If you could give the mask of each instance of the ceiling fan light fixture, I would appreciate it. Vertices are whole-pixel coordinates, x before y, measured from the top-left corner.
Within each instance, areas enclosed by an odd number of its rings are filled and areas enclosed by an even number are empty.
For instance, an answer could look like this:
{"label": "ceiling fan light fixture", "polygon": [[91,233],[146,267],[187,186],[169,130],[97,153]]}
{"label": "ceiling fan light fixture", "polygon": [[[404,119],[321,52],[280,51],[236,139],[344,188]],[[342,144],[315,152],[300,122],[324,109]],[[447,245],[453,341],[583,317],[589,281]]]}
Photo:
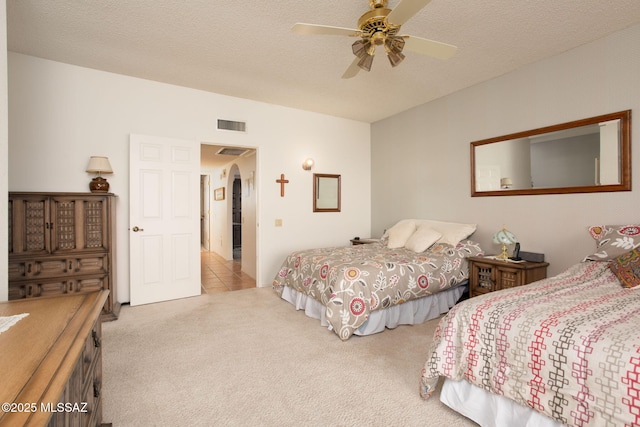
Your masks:
{"label": "ceiling fan light fixture", "polygon": [[405,41],[403,37],[399,36],[390,36],[385,39],[384,44],[386,52],[390,52],[401,53],[405,45]]}
{"label": "ceiling fan light fixture", "polygon": [[402,52],[406,41],[401,37],[389,37],[385,39],[384,46],[387,53],[388,58],[392,66],[395,67],[404,60],[405,56]]}
{"label": "ceiling fan light fixture", "polygon": [[358,57],[362,57],[364,52],[364,43],[362,39],[360,39],[355,41],[352,45],[352,50],[354,55]]}
{"label": "ceiling fan light fixture", "polygon": [[368,55],[373,55],[375,48],[368,40],[366,42],[364,39],[360,39],[352,44],[352,50],[355,56],[362,58]]}
{"label": "ceiling fan light fixture", "polygon": [[398,4],[392,9],[387,8],[389,0],[368,0],[370,9],[359,17],[356,29],[313,24],[296,23],[292,29],[295,33],[304,34],[317,34],[346,36],[358,38],[352,45],[352,51],[356,57],[349,66],[342,77],[347,78],[355,77],[359,69],[370,71],[377,46],[382,45],[392,66],[395,67],[405,59],[403,52],[405,42],[409,42],[408,49],[415,53],[426,55],[445,60],[455,54],[456,47],[448,44],[409,35],[400,35],[400,29],[405,23],[423,9],[432,0],[394,0]]}
{"label": "ceiling fan light fixture", "polygon": [[370,71],[372,64],[374,56],[372,55],[367,55],[363,57],[362,57],[358,63],[358,66],[362,69],[368,72]]}
{"label": "ceiling fan light fixture", "polygon": [[352,49],[355,56],[359,58],[358,65],[362,70],[370,71],[372,65],[373,59],[375,52],[375,46],[370,40],[360,39],[352,44]]}
{"label": "ceiling fan light fixture", "polygon": [[403,53],[399,52],[389,51],[388,53],[387,51],[387,56],[392,66],[392,67],[396,67],[399,64],[405,59],[405,55]]}
{"label": "ceiling fan light fixture", "polygon": [[375,51],[376,45],[370,42],[366,43],[365,44],[367,53],[369,56],[373,56],[375,55]]}

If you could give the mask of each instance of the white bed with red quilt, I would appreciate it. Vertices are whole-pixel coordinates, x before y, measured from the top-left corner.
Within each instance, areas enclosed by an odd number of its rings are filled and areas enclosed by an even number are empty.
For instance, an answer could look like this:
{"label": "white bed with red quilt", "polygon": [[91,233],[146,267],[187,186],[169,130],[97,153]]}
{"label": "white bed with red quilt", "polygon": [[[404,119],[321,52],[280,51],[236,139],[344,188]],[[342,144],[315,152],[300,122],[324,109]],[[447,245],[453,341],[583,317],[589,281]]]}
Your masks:
{"label": "white bed with red quilt", "polygon": [[590,233],[597,241],[597,252],[557,276],[527,285],[487,294],[458,303],[440,322],[421,374],[420,391],[423,398],[431,396],[440,378],[445,378],[440,398],[444,403],[483,426],[497,425],[520,426],[640,426],[640,274],[640,226],[635,225],[590,227]]}
{"label": "white bed with red quilt", "polygon": [[323,248],[297,251],[287,256],[273,282],[273,287],[277,294],[310,317],[320,319],[322,325],[334,331],[343,341],[354,335],[368,335],[404,324],[416,324],[435,318],[448,311],[461,297],[465,289],[462,285],[468,281],[468,264],[465,258],[483,254],[478,244],[466,238],[475,231],[476,225],[426,220],[401,220],[386,232],[378,242],[352,246]]}

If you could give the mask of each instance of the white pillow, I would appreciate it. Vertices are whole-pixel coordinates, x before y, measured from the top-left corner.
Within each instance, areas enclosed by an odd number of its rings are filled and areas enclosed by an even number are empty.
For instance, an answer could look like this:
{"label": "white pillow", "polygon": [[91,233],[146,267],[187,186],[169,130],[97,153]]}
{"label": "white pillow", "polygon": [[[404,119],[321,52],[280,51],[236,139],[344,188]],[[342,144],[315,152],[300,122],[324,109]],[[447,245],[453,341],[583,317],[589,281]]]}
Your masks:
{"label": "white pillow", "polygon": [[423,252],[434,244],[442,237],[441,233],[431,228],[424,226],[420,226],[410,237],[405,244],[405,248],[413,251],[417,253]]}
{"label": "white pillow", "polygon": [[443,243],[455,246],[462,240],[465,239],[475,232],[476,228],[476,224],[471,224],[447,222],[427,220],[417,220],[416,223],[418,227],[423,226],[427,226],[441,233],[442,237],[438,241],[438,243]]}
{"label": "white pillow", "polygon": [[387,233],[389,238],[387,243],[388,248],[399,248],[404,247],[407,241],[416,230],[416,226],[415,221],[401,221],[388,230]]}

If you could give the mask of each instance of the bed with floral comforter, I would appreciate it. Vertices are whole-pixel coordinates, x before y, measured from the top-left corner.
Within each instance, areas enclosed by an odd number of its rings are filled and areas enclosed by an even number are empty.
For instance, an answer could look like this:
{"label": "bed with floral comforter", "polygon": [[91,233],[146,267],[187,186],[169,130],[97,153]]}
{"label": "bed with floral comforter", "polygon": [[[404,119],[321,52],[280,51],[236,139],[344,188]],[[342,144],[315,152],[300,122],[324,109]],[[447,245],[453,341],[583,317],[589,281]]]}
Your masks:
{"label": "bed with floral comforter", "polygon": [[457,305],[441,320],[422,372],[421,381],[421,396],[427,399],[433,392],[439,378],[466,381],[491,394],[503,396],[524,406],[531,408],[564,425],[575,426],[607,426],[640,425],[640,300],[640,289],[623,286],[609,263],[587,261],[575,265],[559,275],[528,285],[472,298]]}
{"label": "bed with floral comforter", "polygon": [[462,240],[456,246],[438,243],[423,252],[417,253],[404,247],[391,249],[383,242],[343,247],[336,247],[296,251],[286,257],[273,283],[274,290],[281,296],[286,287],[313,299],[326,307],[326,318],[332,329],[343,340],[347,340],[369,317],[371,313],[435,294],[454,287],[468,280],[467,257],[483,254],[478,244],[469,240]]}

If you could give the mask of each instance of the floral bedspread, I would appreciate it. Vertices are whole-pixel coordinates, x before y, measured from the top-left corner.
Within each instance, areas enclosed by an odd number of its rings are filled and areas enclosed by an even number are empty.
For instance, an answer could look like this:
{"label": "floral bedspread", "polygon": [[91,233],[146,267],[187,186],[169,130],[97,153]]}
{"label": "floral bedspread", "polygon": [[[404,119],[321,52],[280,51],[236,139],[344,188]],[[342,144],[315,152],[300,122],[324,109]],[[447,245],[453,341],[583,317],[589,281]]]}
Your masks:
{"label": "floral bedspread", "polygon": [[424,399],[431,395],[440,376],[458,380],[465,380],[485,390],[508,398],[538,411],[568,426],[621,426],[640,425],[640,290],[623,288],[605,262],[587,262],[573,266],[559,275],[529,285],[476,297],[458,304],[442,319],[434,335],[434,341],[424,366],[421,381],[421,394]]}
{"label": "floral bedspread", "polygon": [[452,287],[468,279],[468,264],[465,257],[480,255],[482,251],[477,243],[465,239],[455,247],[438,243],[423,253],[416,253],[404,248],[390,250],[381,242],[359,245],[316,249],[293,252],[286,258],[273,282],[273,288],[281,296],[285,285],[316,300],[326,307],[326,319],[342,340],[346,340],[368,319],[369,313],[414,299],[433,294]]}

